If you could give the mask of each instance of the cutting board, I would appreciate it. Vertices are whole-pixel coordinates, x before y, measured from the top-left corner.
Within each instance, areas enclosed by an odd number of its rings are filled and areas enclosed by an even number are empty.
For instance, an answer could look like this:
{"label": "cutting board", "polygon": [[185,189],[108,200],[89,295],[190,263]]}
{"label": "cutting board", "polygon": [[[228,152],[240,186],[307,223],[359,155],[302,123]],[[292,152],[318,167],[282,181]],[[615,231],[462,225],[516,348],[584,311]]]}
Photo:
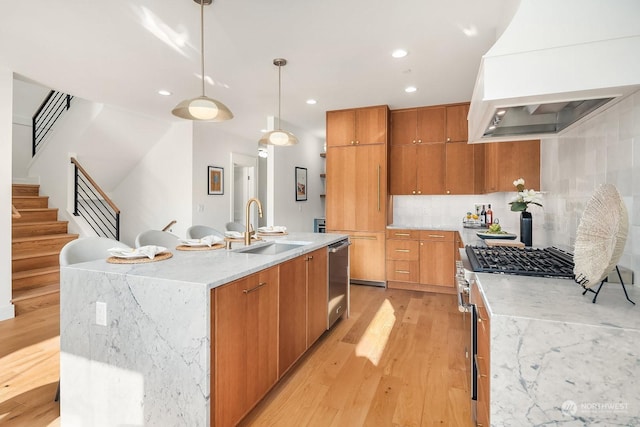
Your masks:
{"label": "cutting board", "polygon": [[525,247],[524,243],[515,240],[497,239],[485,239],[484,241],[487,246],[490,247],[501,246],[505,246],[523,248]]}

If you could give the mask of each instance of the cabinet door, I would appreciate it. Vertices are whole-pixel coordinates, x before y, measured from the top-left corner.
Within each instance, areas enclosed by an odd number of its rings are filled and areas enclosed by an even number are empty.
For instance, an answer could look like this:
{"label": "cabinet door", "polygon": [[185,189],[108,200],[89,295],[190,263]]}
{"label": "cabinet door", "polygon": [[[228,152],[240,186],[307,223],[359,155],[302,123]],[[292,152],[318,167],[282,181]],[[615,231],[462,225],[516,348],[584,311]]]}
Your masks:
{"label": "cabinet door", "polygon": [[325,198],[326,214],[326,225],[327,229],[345,230],[354,230],[356,226],[356,206],[355,194],[358,188],[357,182],[357,178],[359,172],[356,168],[356,151],[359,147],[332,147],[327,150],[326,161],[326,194]]}
{"label": "cabinet door", "polygon": [[326,142],[328,147],[336,146],[353,145],[355,141],[356,112],[352,108],[351,110],[329,111],[326,114]]}
{"label": "cabinet door", "polygon": [[388,108],[385,106],[377,106],[375,107],[360,108],[355,110],[356,114],[356,121],[355,142],[357,145],[370,144],[383,144],[387,143],[388,133],[387,134],[388,124]]}
{"label": "cabinet door", "polygon": [[307,301],[308,311],[307,320],[307,348],[311,346],[327,329],[328,325],[328,257],[327,248],[321,248],[307,255],[307,286],[308,290]]}
{"label": "cabinet door", "polygon": [[417,139],[416,135],[417,129],[417,109],[410,109],[406,110],[397,110],[391,112],[391,145],[409,145],[417,143]]}
{"label": "cabinet door", "polygon": [[467,117],[469,109],[469,104],[462,104],[460,105],[446,106],[446,142],[468,142],[468,124]]}
{"label": "cabinet door", "polygon": [[445,107],[425,107],[417,109],[417,133],[418,143],[437,143],[445,141],[445,133],[446,111]]}
{"label": "cabinet door", "polygon": [[306,326],[307,298],[306,273],[307,263],[306,256],[301,256],[280,264],[279,291],[279,378],[283,375],[304,352],[307,347],[306,338],[307,324]]}
{"label": "cabinet door", "polygon": [[485,151],[485,188],[486,192],[500,192],[504,191],[508,192],[515,191],[513,181],[519,178],[524,178],[526,188],[540,190],[540,140],[528,140],[530,141],[500,142],[486,144]]}
{"label": "cabinet door", "polygon": [[352,280],[359,280],[381,282],[385,281],[385,232],[373,233],[357,232],[355,233],[349,233],[352,245],[350,247],[350,276]]}
{"label": "cabinet door", "polygon": [[437,144],[421,144],[417,146],[416,156],[417,162],[417,194],[444,194],[445,188],[445,163],[446,159],[444,142]]}
{"label": "cabinet door", "polygon": [[420,242],[420,283],[424,284],[450,287],[454,287],[455,265],[455,256],[454,243],[447,241],[424,240]]}
{"label": "cabinet door", "polygon": [[418,194],[417,185],[417,172],[418,166],[417,151],[418,147],[415,145],[392,145],[390,149],[389,174],[390,178],[390,194],[395,195],[409,195]]}
{"label": "cabinet door", "polygon": [[236,424],[266,393],[277,380],[278,288],[278,268],[274,267],[215,289],[215,332],[214,336],[215,348],[215,370],[215,426],[231,426]]}
{"label": "cabinet door", "polygon": [[474,145],[463,142],[446,143],[446,194],[474,194],[476,178],[474,156]]}
{"label": "cabinet door", "polygon": [[[386,227],[387,173],[386,145],[362,145],[355,148],[356,157],[352,172],[354,176],[353,184],[349,183],[342,183],[346,186],[345,195],[346,199],[352,198],[354,203],[350,206],[351,211],[344,215],[354,215],[355,227],[346,229],[361,231],[384,231]],[[345,204],[352,203],[345,200]]]}

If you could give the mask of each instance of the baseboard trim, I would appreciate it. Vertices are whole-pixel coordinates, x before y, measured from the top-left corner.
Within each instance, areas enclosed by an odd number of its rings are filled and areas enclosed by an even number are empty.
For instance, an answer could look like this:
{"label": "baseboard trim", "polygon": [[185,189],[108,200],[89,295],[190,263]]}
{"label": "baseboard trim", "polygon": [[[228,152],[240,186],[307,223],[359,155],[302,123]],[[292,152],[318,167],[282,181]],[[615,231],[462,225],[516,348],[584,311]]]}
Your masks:
{"label": "baseboard trim", "polygon": [[9,303],[8,305],[0,307],[0,321],[14,318],[15,316],[15,308],[13,304]]}

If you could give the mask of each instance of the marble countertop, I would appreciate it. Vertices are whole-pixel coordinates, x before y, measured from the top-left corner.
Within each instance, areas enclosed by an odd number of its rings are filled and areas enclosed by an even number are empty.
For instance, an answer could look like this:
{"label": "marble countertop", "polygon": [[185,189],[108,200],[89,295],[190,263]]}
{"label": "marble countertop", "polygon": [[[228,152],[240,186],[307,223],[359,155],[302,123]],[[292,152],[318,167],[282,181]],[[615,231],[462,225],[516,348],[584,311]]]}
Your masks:
{"label": "marble countertop", "polygon": [[[243,243],[234,242],[232,250],[220,249],[205,251],[189,251],[171,250],[173,257],[161,261],[135,264],[112,264],[102,260],[80,263],[60,268],[64,270],[78,270],[93,271],[126,275],[130,277],[150,278],[194,284],[200,286],[205,285],[210,289],[278,264],[301,255],[329,245],[349,236],[332,233],[311,233],[293,232],[283,236],[265,238],[265,240],[292,241],[309,243],[300,247],[274,255],[240,253],[235,250],[245,247]],[[265,243],[255,242],[251,246],[256,246]]]}

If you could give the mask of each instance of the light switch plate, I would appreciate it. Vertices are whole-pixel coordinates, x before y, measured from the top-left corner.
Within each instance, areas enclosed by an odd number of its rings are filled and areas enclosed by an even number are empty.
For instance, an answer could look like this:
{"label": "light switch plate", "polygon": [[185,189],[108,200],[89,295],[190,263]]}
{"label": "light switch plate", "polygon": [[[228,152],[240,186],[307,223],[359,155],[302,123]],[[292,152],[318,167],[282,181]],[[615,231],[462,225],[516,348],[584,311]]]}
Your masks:
{"label": "light switch plate", "polygon": [[98,302],[100,301],[96,302],[96,323],[97,325],[106,326],[107,324],[107,304],[104,302]]}

